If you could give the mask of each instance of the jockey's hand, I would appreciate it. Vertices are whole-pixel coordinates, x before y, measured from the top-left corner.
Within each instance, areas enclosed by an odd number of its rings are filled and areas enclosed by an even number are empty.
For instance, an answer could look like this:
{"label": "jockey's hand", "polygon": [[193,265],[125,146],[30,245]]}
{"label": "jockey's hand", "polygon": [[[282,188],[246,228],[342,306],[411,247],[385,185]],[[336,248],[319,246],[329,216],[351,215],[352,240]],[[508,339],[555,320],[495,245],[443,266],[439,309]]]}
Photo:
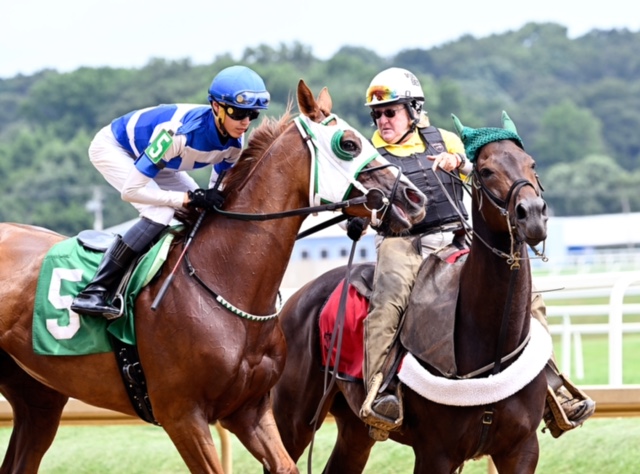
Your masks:
{"label": "jockey's hand", "polygon": [[368,226],[369,220],[365,218],[357,217],[350,217],[347,221],[347,235],[350,239],[357,242],[366,231],[366,227]]}
{"label": "jockey's hand", "polygon": [[435,171],[438,167],[448,172],[450,172],[458,168],[462,163],[462,159],[458,154],[454,153],[443,152],[439,154],[427,156],[427,158],[433,161],[433,170]]}
{"label": "jockey's hand", "polygon": [[189,201],[188,206],[193,207],[207,209],[211,209],[214,207],[220,208],[224,202],[224,197],[219,190],[213,189],[197,189],[194,191],[188,191]]}

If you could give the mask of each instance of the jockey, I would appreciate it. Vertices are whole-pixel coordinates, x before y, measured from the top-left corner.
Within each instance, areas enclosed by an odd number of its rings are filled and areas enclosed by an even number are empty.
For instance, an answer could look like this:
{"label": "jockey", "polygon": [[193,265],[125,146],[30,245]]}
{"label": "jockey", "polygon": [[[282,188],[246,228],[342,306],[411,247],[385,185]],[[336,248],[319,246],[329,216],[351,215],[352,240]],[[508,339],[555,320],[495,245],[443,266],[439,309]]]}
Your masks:
{"label": "jockey", "polygon": [[[469,218],[463,202],[462,180],[472,171],[472,165],[466,158],[464,145],[457,134],[432,126],[424,109],[424,93],[417,77],[408,70],[392,67],[381,72],[373,78],[366,93],[366,106],[371,107],[371,116],[377,128],[371,142],[387,160],[401,168],[402,172],[428,197],[426,218],[413,226],[408,235],[400,236],[386,235],[386,229],[377,227],[376,244],[378,255],[368,316],[364,321],[364,365],[363,370],[367,395],[360,412],[360,417],[371,426],[370,433],[374,439],[382,440],[388,438],[388,432],[400,427],[402,414],[399,392],[390,393],[380,388],[389,374],[390,365],[386,359],[395,338],[422,260],[435,251],[451,244],[459,248],[466,247],[462,223]],[[557,375],[555,384],[548,378],[570,423],[580,424],[594,412],[595,403],[577,389],[558,371],[552,358],[547,366]],[[347,235],[357,241],[366,227],[366,221],[360,218],[351,218],[347,225]],[[534,293],[532,305],[533,315],[546,327],[546,309],[540,293]]]}
{"label": "jockey", "polygon": [[90,160],[107,182],[120,192],[123,200],[130,202],[139,212],[141,219],[122,236],[118,236],[105,254],[93,279],[73,301],[71,308],[75,313],[112,319],[120,316],[120,310],[109,301],[116,286],[133,260],[150,245],[172,220],[175,210],[184,207],[209,209],[223,205],[223,195],[216,189],[201,189],[187,171],[212,165],[210,188],[222,171],[231,167],[240,157],[245,133],[260,111],[268,107],[270,96],[261,77],[252,69],[242,66],[232,66],[222,70],[214,77],[208,92],[209,105],[187,104],[160,105],[131,112],[115,119],[96,134],[89,148]]}

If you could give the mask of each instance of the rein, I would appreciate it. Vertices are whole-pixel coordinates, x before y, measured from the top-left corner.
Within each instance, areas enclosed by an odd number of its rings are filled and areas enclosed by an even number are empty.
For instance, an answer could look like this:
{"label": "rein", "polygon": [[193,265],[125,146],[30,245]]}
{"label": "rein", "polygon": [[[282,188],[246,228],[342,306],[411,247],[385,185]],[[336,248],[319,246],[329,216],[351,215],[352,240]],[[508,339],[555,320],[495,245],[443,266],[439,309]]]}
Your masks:
{"label": "rein", "polygon": [[355,198],[337,203],[331,203],[323,205],[300,208],[292,210],[275,213],[246,213],[230,211],[226,211],[214,206],[216,212],[229,218],[246,221],[263,221],[303,215],[307,215],[319,212],[330,211],[334,211],[352,206],[366,203],[368,199],[367,196],[360,196]]}
{"label": "rein", "polygon": [[[357,243],[357,241],[353,241],[346,269],[346,274],[344,280],[339,302],[338,310],[332,333],[328,351],[327,363],[324,369],[324,376],[323,395],[317,406],[316,410],[310,424],[313,424],[313,434],[309,447],[307,465],[309,474],[312,472],[312,455],[315,438],[315,433],[317,432],[321,409],[335,384],[338,376],[338,370],[341,353],[344,328],[344,323],[346,315],[346,305],[350,280],[351,269]],[[334,369],[332,373],[329,367],[330,357],[335,346],[336,354],[334,360]],[[330,371],[331,373],[331,378],[328,382],[328,378]]]}
{"label": "rein", "polygon": [[[218,207],[213,207],[214,211],[228,218],[246,221],[264,221],[311,214],[327,211],[334,211],[361,204],[371,212],[373,221],[378,222],[377,212],[381,212],[381,219],[385,215],[396,193],[402,175],[399,170],[389,198],[378,188],[367,189],[354,178],[348,177],[343,169],[333,166],[354,187],[362,192],[363,196],[337,202],[273,213],[248,213],[222,210]],[[253,321],[266,321],[276,318],[280,311],[267,315],[254,315],[241,310],[225,299],[211,288],[197,275],[196,270],[189,258],[187,245],[183,251],[184,259],[189,276],[193,277],[218,303],[237,316]],[[303,140],[308,146],[311,156],[310,202],[314,202],[318,197],[313,191],[315,182],[315,172],[317,156],[320,152],[320,148],[316,143],[316,139],[308,125],[299,117],[295,122]],[[368,195],[373,192],[379,192],[382,196],[380,209],[370,209],[367,205]],[[330,220],[331,224],[321,224],[299,235],[296,240],[327,226],[345,219],[347,216],[340,216]],[[371,172],[395,165],[388,163],[378,166],[361,169],[358,174]],[[324,125],[338,118],[332,114],[322,121],[320,125]],[[365,167],[374,159],[370,158]],[[341,151],[339,149],[333,153]]]}

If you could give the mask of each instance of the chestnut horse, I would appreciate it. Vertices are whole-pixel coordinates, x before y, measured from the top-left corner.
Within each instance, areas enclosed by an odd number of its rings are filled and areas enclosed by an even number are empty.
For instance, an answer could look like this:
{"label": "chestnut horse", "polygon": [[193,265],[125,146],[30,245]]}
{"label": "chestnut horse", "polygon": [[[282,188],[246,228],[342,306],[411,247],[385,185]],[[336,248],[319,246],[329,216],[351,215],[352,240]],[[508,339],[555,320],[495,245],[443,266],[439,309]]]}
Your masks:
{"label": "chestnut horse", "polygon": [[[359,204],[346,208],[348,214],[365,216],[384,207],[386,222],[400,230],[424,216],[424,196],[381,157],[363,136],[330,112],[333,103],[325,87],[316,100],[302,79],[296,92],[300,115],[294,119],[288,111],[279,119],[266,119],[255,129],[238,163],[231,169],[223,181],[226,197],[224,212],[208,212],[189,248],[188,259],[192,268],[177,264],[183,251],[181,244],[172,247],[166,262],[167,268],[177,268],[174,279],[156,310],[150,309],[165,278],[159,278],[142,290],[134,305],[137,346],[155,418],[171,439],[191,473],[223,473],[208,425],[218,422],[236,436],[262,465],[274,472],[299,472],[283,446],[273,418],[268,394],[283,370],[287,350],[276,311],[278,290],[305,214],[278,219],[246,220],[237,216],[268,217],[321,202],[339,202],[342,197],[359,199]],[[48,250],[66,237],[38,227],[3,223],[0,228],[0,390],[13,407],[14,427],[0,473],[37,473],[42,457],[54,439],[65,404],[70,396],[92,405],[137,416],[125,390],[113,352],[70,357],[35,355],[32,340],[32,315],[39,271]],[[324,181],[344,183],[338,200],[317,194]]]}
{"label": "chestnut horse", "polygon": [[[536,162],[525,151],[510,119],[503,113],[504,128],[473,130],[463,126],[453,118],[475,168],[472,172],[472,243],[465,260],[459,260],[459,272],[442,288],[450,263],[434,281],[434,304],[411,308],[418,286],[429,279],[421,272],[402,326],[400,339],[408,354],[404,356],[399,374],[404,402],[404,422],[398,430],[390,432],[390,439],[412,447],[415,454],[414,472],[426,474],[452,473],[461,468],[465,461],[490,454],[500,473],[534,473],[540,451],[536,431],[541,422],[547,384],[542,368],[550,356],[550,337],[531,316],[531,277],[526,245],[535,246],[546,239],[546,207],[534,167]],[[328,384],[323,365],[319,317],[326,302],[345,277],[345,266],[328,272],[300,288],[284,305],[280,318],[288,347],[288,359],[282,376],[272,391],[274,413],[285,447],[295,461],[313,440],[314,430],[331,412],[337,424],[338,436],[324,473],[362,473],[374,441],[369,435],[368,426],[357,416],[366,394],[362,380],[340,377]],[[441,301],[452,300],[450,308],[439,320],[449,320],[453,329],[451,356],[455,372],[447,375],[415,356],[435,347],[419,347],[435,327],[425,317],[428,310],[442,313]],[[534,349],[517,352],[530,335],[530,325],[543,352],[526,378],[515,377],[509,370]],[[352,325],[344,324],[343,340],[349,340],[348,329],[357,332]],[[498,362],[505,354],[516,354],[510,360]],[[505,370],[488,377],[501,366]],[[422,270],[430,260],[432,256],[423,262]]]}

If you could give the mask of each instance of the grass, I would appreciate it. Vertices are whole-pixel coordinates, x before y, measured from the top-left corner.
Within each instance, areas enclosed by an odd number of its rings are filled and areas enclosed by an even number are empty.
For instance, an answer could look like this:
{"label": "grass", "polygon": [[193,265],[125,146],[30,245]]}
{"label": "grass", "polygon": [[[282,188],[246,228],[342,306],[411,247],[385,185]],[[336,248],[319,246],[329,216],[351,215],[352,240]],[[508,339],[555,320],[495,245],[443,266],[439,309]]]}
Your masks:
{"label": "grass", "polygon": [[[161,428],[145,425],[91,426],[67,426],[61,427],[53,445],[44,458],[39,474],[109,474],[114,473],[137,474],[175,474],[188,472],[168,437]],[[609,419],[595,418],[587,421],[584,426],[555,439],[549,434],[538,433],[542,452],[536,474],[584,474],[603,473],[630,474],[640,472],[640,457],[637,450],[640,437],[640,424],[636,418]],[[400,474],[413,472],[413,454],[410,448],[388,441],[375,445],[365,471],[368,474]],[[326,422],[316,436],[312,462],[313,472],[320,473],[336,436],[335,423]],[[233,474],[262,474],[262,467],[233,436],[232,438]],[[487,459],[467,463],[463,474],[478,474],[487,472]],[[6,446],[10,433],[7,427],[0,430],[0,445]],[[301,472],[307,473],[306,454],[299,463]],[[219,447],[216,431],[212,430],[214,438]]]}

